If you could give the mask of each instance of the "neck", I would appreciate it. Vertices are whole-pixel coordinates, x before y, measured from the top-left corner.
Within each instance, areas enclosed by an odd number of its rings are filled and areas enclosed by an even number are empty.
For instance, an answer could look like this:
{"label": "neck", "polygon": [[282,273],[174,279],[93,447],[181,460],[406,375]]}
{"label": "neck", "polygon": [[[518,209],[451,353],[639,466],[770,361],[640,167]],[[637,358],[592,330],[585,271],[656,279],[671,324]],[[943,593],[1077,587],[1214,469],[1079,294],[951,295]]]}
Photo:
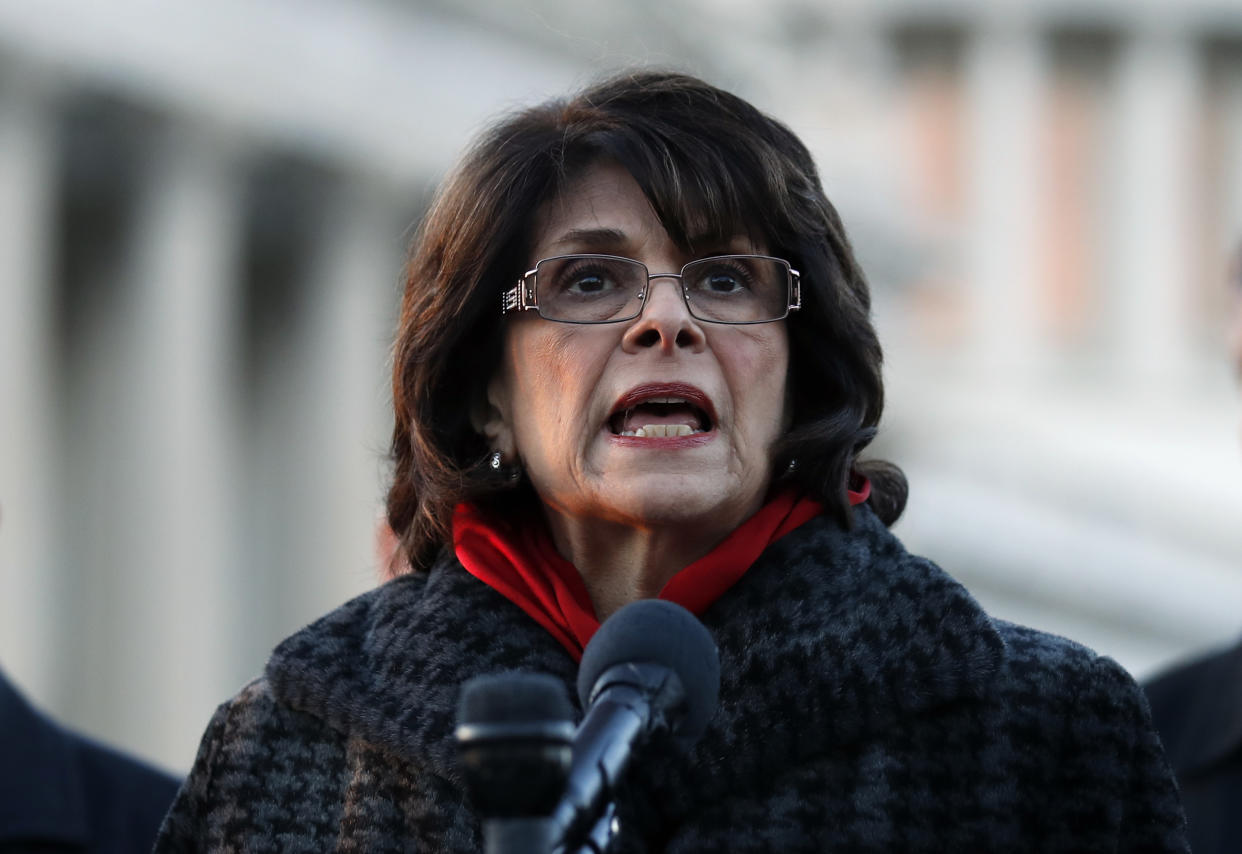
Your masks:
{"label": "neck", "polygon": [[547,514],[552,537],[558,552],[577,568],[589,593],[597,617],[602,621],[629,602],[656,597],[675,574],[708,553],[728,535],[729,530],[707,532],[692,529],[683,524],[637,528],[630,525],[595,519],[577,519],[548,510]]}

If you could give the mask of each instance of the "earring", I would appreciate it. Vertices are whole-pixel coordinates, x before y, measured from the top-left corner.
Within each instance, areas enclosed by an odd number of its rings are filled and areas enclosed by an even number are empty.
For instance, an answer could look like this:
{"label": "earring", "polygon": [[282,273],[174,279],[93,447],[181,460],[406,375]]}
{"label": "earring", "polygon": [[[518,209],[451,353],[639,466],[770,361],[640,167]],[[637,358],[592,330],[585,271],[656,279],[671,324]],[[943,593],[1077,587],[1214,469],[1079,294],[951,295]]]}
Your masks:
{"label": "earring", "polygon": [[499,451],[493,451],[489,459],[489,465],[493,472],[498,473],[504,472],[511,485],[516,484],[520,479],[522,474],[522,470],[519,462],[508,466],[504,465],[503,454]]}
{"label": "earring", "polygon": [[787,466],[786,474],[791,474],[796,470],[797,466],[797,462],[796,458],[791,458]]}

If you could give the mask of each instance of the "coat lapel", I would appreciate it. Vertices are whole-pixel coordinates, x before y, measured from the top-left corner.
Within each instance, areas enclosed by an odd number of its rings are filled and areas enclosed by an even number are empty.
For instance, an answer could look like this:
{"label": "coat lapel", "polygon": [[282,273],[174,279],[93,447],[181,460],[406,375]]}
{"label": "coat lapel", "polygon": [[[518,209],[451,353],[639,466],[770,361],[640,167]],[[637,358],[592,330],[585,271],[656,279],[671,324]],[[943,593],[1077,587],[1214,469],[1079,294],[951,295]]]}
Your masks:
{"label": "coat lapel", "polygon": [[274,652],[265,673],[277,699],[320,718],[338,731],[374,744],[450,780],[458,780],[456,744],[453,737],[460,686],[474,676],[512,671],[548,673],[563,678],[571,697],[576,664],[553,637],[509,601],[467,573],[454,558],[443,559],[426,575],[404,576],[358,598],[287,639]]}
{"label": "coat lapel", "polygon": [[664,824],[677,823],[685,813],[730,794],[762,790],[769,780],[809,760],[885,734],[907,718],[949,703],[984,697],[998,668],[1004,645],[990,619],[959,584],[928,561],[910,555],[869,510],[858,508],[854,528],[846,532],[825,516],[815,519],[771,546],[741,581],[702,615],[719,644],[722,674],[721,704],[706,734],[687,759],[664,756],[643,769],[643,798]]}

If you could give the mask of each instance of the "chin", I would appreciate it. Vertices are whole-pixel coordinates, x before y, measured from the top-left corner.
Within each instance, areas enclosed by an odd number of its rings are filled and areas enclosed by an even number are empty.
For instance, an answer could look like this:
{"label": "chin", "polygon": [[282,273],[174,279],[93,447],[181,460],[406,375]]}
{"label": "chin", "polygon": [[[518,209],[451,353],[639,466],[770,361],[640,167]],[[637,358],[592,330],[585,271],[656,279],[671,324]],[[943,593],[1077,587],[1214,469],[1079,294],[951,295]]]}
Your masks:
{"label": "chin", "polygon": [[727,527],[730,531],[759,508],[764,493],[762,487],[738,491],[736,483],[711,482],[701,477],[678,475],[648,475],[635,482],[624,484],[611,491],[617,509],[640,525],[682,524]]}

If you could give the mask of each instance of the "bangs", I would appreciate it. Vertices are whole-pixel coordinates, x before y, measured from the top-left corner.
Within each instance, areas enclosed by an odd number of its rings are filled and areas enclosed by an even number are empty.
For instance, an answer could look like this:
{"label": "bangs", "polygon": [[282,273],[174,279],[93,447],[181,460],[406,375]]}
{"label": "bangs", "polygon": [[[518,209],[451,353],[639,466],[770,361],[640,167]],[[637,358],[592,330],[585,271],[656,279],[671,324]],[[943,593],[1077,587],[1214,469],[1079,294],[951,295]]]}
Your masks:
{"label": "bangs", "polygon": [[788,207],[770,176],[774,163],[763,163],[762,155],[746,144],[715,144],[710,138],[686,133],[674,135],[655,133],[661,128],[611,128],[584,135],[575,145],[568,140],[553,193],[559,195],[589,167],[603,160],[613,160],[635,179],[671,240],[690,255],[702,248],[723,245],[740,236],[769,253],[779,252],[789,229],[781,213]]}

